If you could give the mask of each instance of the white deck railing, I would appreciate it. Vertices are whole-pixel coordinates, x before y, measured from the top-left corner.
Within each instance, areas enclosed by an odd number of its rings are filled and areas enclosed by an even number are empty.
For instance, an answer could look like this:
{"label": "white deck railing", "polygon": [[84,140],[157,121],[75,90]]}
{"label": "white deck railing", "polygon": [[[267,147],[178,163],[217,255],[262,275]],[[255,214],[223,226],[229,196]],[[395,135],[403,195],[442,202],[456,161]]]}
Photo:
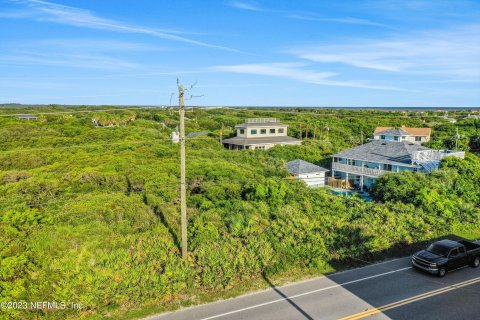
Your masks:
{"label": "white deck railing", "polygon": [[379,169],[375,169],[364,167],[349,165],[344,164],[336,162],[335,161],[332,165],[332,170],[336,170],[349,173],[365,175],[374,177],[387,173],[391,172],[392,171],[388,171]]}
{"label": "white deck railing", "polygon": [[422,151],[416,151],[412,152],[412,162],[436,161],[439,161],[446,157],[450,156],[454,156],[459,158],[464,159],[465,155],[465,152],[461,151],[441,150],[424,150]]}
{"label": "white deck railing", "polygon": [[246,119],[245,123],[265,123],[278,122],[280,121],[276,118],[249,118],[247,119]]}

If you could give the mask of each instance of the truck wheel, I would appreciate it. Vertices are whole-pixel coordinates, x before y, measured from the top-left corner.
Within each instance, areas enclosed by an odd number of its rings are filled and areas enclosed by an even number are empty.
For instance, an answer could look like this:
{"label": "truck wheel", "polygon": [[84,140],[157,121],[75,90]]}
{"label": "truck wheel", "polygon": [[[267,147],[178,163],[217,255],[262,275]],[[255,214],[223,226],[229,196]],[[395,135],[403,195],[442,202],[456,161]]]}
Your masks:
{"label": "truck wheel", "polygon": [[478,256],[472,261],[471,266],[475,268],[476,268],[480,266],[480,257]]}
{"label": "truck wheel", "polygon": [[437,275],[439,276],[437,277],[444,277],[446,273],[446,268],[442,267],[443,268],[440,268]]}

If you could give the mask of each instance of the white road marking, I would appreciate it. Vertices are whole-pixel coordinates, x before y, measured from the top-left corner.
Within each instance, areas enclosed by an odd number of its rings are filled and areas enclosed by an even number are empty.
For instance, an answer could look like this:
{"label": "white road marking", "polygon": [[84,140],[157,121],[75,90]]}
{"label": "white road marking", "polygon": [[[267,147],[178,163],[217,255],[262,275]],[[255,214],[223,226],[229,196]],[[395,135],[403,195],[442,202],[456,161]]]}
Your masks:
{"label": "white road marking", "polygon": [[346,282],[315,290],[294,295],[286,298],[282,298],[255,305],[239,309],[224,313],[204,318],[199,320],[209,320],[214,319],[233,314],[253,309],[291,299],[307,295],[340,287],[346,285],[355,283],[371,279],[398,272],[413,268],[411,267],[407,267],[398,269],[383,273],[363,278]]}

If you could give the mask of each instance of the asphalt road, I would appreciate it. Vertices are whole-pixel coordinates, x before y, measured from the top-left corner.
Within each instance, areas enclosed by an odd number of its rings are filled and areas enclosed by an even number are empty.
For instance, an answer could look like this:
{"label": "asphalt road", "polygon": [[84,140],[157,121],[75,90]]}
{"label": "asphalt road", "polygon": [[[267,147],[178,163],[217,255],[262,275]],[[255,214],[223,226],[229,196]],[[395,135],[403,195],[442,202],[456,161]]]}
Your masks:
{"label": "asphalt road", "polygon": [[451,320],[456,319],[468,320],[480,319],[480,268],[472,268],[468,267],[448,273],[443,279],[410,268],[410,257],[406,257],[334,274],[281,287],[273,287],[268,290],[231,299],[184,309],[174,312],[147,318],[158,320],[177,320],[244,319],[255,320],[276,319],[342,319],[346,320],[367,319],[391,319],[398,320],[427,319],[436,320],[447,319]]}

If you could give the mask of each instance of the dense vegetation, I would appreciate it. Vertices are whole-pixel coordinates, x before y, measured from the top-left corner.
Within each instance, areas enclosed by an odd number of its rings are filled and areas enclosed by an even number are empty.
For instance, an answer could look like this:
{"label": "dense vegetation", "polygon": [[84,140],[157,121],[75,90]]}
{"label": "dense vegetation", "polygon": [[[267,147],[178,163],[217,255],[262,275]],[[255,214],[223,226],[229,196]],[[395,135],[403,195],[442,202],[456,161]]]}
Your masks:
{"label": "dense vegetation", "polygon": [[[315,274],[331,271],[352,258],[364,259],[374,253],[452,233],[462,236],[480,236],[480,157],[468,152],[465,160],[446,158],[441,169],[426,175],[407,173],[387,175],[379,179],[372,193],[376,201],[366,202],[358,198],[334,196],[325,189],[308,189],[300,181],[286,179],[285,162],[300,158],[328,167],[331,153],[359,144],[371,135],[375,126],[432,126],[435,132],[431,147],[450,147],[457,126],[461,135],[460,147],[465,150],[478,151],[479,122],[469,117],[453,125],[433,112],[418,113],[338,110],[203,110],[194,109],[188,112],[187,131],[209,131],[210,135],[192,139],[187,142],[189,241],[190,259],[184,262],[179,255],[179,220],[178,145],[170,143],[168,136],[178,123],[176,111],[162,109],[88,113],[86,108],[67,109],[53,106],[44,109],[26,110],[5,109],[3,113],[73,111],[69,113],[41,115],[38,121],[19,120],[14,117],[0,117],[0,301],[61,301],[83,304],[81,311],[71,309],[36,312],[8,310],[2,314],[8,318],[63,318],[68,317],[123,318],[128,310],[155,307],[159,310],[182,304],[202,302],[213,296],[226,295],[239,285],[247,288],[263,276],[277,278],[298,273]],[[247,117],[278,117],[290,125],[290,134],[299,137],[301,128],[305,139],[307,126],[308,137],[302,146],[276,147],[266,151],[226,151],[219,142],[220,130],[224,137],[233,134],[233,127]]]}

